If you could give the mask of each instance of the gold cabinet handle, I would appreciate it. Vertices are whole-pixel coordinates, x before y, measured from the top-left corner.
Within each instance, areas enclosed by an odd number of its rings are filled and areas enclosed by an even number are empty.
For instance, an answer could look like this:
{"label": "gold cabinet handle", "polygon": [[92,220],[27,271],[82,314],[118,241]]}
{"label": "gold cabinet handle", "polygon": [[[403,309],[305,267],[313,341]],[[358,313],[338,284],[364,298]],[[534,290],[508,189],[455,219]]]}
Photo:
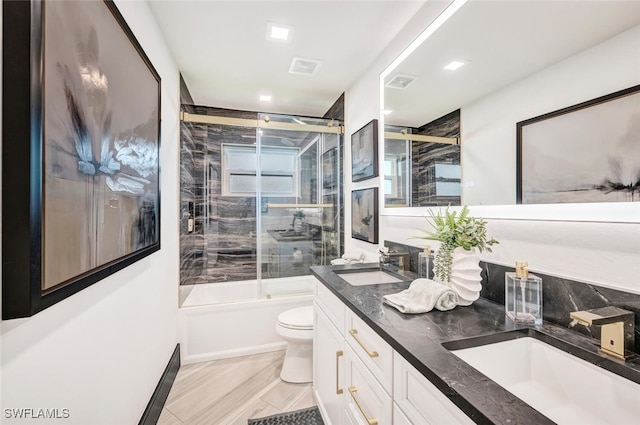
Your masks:
{"label": "gold cabinet handle", "polygon": [[339,387],[339,358],[344,354],[342,350],[340,350],[336,352],[336,394],[343,394],[343,389]]}
{"label": "gold cabinet handle", "polygon": [[373,357],[378,357],[379,355],[377,351],[370,351],[360,340],[357,336],[357,330],[353,329],[352,329],[348,331],[351,335],[356,341],[365,351],[370,357],[375,358]]}
{"label": "gold cabinet handle", "polygon": [[374,418],[369,418],[358,400],[356,396],[357,389],[354,385],[348,388],[348,389],[356,405],[365,419],[367,421],[368,425],[377,425],[378,421]]}

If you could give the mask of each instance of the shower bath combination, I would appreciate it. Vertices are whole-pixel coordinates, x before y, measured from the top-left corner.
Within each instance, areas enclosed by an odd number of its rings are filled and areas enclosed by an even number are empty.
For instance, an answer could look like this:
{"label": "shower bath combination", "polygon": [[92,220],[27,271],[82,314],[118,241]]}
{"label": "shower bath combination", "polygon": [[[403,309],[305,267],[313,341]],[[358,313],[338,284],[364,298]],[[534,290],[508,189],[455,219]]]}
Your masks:
{"label": "shower bath combination", "polygon": [[183,221],[181,225],[181,292],[187,295],[194,284],[244,282],[255,280],[260,297],[272,295],[270,281],[282,278],[309,275],[309,266],[327,264],[342,254],[341,162],[343,147],[342,126],[337,121],[278,115],[252,114],[256,119],[247,119],[248,113],[200,107],[184,108],[196,113],[182,112],[181,169]]}

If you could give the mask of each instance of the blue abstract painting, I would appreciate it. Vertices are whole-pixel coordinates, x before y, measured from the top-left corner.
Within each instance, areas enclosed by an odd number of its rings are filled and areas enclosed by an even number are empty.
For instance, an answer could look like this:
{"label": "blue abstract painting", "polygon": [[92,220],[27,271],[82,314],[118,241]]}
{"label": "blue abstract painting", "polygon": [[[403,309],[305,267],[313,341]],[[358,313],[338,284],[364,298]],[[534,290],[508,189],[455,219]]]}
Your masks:
{"label": "blue abstract painting", "polygon": [[97,268],[110,264],[143,248],[159,243],[159,148],[160,80],[154,69],[137,48],[104,1],[83,2],[43,2],[44,25],[43,144],[43,281],[42,290],[53,288]]}

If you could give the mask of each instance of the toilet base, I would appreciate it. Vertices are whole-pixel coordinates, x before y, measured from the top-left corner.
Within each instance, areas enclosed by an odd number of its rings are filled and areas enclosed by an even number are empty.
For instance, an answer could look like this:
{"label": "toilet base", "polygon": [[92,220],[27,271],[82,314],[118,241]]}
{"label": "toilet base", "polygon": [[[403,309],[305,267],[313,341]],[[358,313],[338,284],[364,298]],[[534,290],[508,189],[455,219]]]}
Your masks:
{"label": "toilet base", "polygon": [[312,354],[313,348],[312,342],[306,343],[295,343],[289,342],[287,348],[280,376],[283,381],[291,383],[307,383],[312,382],[313,376]]}

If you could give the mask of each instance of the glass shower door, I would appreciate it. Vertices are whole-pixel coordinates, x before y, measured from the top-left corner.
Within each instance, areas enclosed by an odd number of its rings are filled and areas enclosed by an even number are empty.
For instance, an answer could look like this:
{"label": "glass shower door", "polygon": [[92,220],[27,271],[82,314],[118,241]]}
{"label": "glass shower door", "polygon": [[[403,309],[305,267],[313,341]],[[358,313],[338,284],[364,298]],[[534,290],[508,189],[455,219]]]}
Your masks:
{"label": "glass shower door", "polygon": [[290,116],[261,114],[259,118],[261,128],[257,129],[257,147],[259,162],[259,190],[257,195],[258,213],[258,230],[260,237],[258,252],[258,271],[262,295],[273,296],[311,291],[311,281],[303,276],[310,276],[309,266],[328,263],[339,255],[339,244],[335,241],[339,236],[336,210],[339,202],[338,148],[340,135],[328,125],[331,121]]}

